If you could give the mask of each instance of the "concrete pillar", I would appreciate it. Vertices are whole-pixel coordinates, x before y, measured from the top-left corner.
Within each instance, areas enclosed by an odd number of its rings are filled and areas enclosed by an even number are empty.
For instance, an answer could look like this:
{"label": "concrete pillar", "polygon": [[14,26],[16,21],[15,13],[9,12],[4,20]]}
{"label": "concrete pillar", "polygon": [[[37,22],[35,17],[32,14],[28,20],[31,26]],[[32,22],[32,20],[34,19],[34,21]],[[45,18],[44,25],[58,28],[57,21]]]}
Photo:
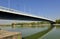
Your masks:
{"label": "concrete pillar", "polygon": [[54,27],[54,24],[56,23],[52,22],[51,23],[51,27]]}
{"label": "concrete pillar", "polygon": [[15,23],[12,23],[12,28],[15,28]]}

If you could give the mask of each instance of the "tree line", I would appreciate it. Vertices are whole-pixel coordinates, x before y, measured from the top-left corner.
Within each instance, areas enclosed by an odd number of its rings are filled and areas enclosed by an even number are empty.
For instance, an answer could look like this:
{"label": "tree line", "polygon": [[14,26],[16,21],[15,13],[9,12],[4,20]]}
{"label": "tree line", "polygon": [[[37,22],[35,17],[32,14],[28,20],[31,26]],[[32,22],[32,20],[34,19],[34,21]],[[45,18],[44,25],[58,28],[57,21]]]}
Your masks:
{"label": "tree line", "polygon": [[56,24],[60,24],[60,19],[57,19],[56,22]]}

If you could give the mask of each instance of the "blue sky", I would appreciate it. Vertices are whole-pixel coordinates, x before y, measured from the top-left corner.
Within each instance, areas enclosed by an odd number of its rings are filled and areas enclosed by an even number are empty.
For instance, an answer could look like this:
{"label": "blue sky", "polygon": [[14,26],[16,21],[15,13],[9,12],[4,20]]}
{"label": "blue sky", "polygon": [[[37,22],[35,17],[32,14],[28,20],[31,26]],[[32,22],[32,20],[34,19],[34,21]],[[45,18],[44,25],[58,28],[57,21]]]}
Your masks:
{"label": "blue sky", "polygon": [[60,0],[0,0],[0,6],[2,6],[14,9],[24,12],[27,12],[27,14],[31,14],[44,17],[49,18],[53,20],[58,19],[60,18]]}

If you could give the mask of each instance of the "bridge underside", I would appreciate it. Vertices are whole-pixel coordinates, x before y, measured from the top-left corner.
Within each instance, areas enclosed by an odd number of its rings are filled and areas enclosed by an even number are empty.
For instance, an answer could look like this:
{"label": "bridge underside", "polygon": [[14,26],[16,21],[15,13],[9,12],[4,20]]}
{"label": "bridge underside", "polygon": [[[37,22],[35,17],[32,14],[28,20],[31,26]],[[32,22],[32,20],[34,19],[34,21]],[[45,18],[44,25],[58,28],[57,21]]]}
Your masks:
{"label": "bridge underside", "polygon": [[23,20],[34,21],[48,21],[52,23],[54,23],[52,21],[43,19],[41,18],[42,19],[39,18],[27,16],[18,14],[15,14],[7,12],[0,11],[0,19],[4,19],[13,20]]}

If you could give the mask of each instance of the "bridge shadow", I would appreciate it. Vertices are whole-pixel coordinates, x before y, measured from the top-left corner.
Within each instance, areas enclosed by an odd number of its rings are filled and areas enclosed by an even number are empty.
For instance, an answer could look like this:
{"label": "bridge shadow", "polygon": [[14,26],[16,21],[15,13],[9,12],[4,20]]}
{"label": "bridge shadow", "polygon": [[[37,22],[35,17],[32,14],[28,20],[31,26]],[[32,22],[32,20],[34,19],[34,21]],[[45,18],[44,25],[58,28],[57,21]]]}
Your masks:
{"label": "bridge shadow", "polygon": [[48,28],[48,29],[41,32],[39,32],[35,34],[22,38],[23,39],[37,39],[41,37],[50,31],[54,28],[54,25],[52,25],[52,26]]}

